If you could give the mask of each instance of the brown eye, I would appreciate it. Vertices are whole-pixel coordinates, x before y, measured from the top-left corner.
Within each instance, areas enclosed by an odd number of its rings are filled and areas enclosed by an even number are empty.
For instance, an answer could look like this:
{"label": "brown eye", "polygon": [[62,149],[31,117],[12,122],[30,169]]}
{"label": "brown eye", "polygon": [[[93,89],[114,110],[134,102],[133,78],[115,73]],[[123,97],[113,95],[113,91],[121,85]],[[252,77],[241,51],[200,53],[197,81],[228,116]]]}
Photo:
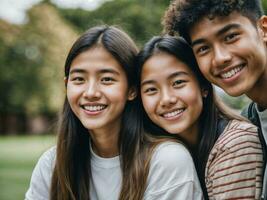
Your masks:
{"label": "brown eye", "polygon": [[84,82],[85,81],[83,77],[74,77],[70,79],[72,83],[73,81],[74,83],[75,84],[80,84]]}
{"label": "brown eye", "polygon": [[207,51],[208,53],[209,47],[207,46],[201,46],[197,49],[196,53],[202,55],[206,53]]}
{"label": "brown eye", "polygon": [[224,40],[227,42],[235,41],[237,38],[237,36],[240,34],[234,33],[227,35]]}
{"label": "brown eye", "polygon": [[101,82],[105,84],[109,84],[115,82],[115,79],[111,77],[103,77],[102,79],[101,77]]}
{"label": "brown eye", "polygon": [[147,87],[144,91],[144,93],[150,95],[148,94],[152,94],[156,93],[157,89],[153,87],[149,87],[148,89]]}
{"label": "brown eye", "polygon": [[173,82],[173,86],[175,87],[176,86],[180,86],[187,81],[183,80],[177,80]]}

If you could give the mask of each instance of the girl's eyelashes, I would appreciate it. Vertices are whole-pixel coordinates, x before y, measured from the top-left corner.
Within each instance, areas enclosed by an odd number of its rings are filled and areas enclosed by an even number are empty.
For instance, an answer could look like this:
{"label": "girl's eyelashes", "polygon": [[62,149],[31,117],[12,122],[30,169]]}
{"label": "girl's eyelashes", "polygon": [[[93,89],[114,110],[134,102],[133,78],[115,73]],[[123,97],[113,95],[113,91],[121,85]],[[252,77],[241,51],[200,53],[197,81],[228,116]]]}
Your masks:
{"label": "girl's eyelashes", "polygon": [[150,95],[151,94],[153,94],[158,90],[154,87],[148,87],[143,89],[143,93]]}
{"label": "girl's eyelashes", "polygon": [[178,79],[180,80],[175,80],[172,85],[175,87],[179,87],[183,85],[184,85],[184,83],[188,82],[185,80]]}
{"label": "girl's eyelashes", "polygon": [[101,79],[101,83],[108,84],[110,84],[116,81],[113,77],[104,77],[102,78]]}
{"label": "girl's eyelashes", "polygon": [[[156,92],[161,89],[158,88],[153,86],[143,86],[142,91],[145,94],[152,95],[156,93],[158,93]],[[179,79],[174,81],[169,83],[169,86],[171,86],[175,88],[179,88],[184,86],[186,82],[189,82],[186,80]]]}
{"label": "girl's eyelashes", "polygon": [[70,81],[74,83],[75,84],[80,84],[84,82],[84,78],[82,77],[77,77],[79,76],[75,77],[70,77]]}

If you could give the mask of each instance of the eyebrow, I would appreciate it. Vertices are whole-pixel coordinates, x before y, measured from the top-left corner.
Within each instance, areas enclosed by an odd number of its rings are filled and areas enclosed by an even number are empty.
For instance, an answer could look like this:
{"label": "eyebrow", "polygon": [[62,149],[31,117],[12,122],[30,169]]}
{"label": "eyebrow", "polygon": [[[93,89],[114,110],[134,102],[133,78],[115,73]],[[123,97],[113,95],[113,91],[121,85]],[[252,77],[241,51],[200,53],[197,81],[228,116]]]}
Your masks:
{"label": "eyebrow", "polygon": [[[175,77],[185,75],[190,75],[186,72],[182,71],[179,71],[175,72],[168,76],[167,79],[169,80]],[[153,84],[157,82],[153,80],[146,80],[141,83],[141,87],[146,84]]]}
{"label": "eyebrow", "polygon": [[186,72],[182,71],[178,71],[173,73],[167,78],[170,79],[171,79],[178,76],[187,75],[187,76],[190,75]]}
{"label": "eyebrow", "polygon": [[78,73],[85,73],[85,70],[83,69],[76,68],[78,69],[74,69],[70,70],[69,74]]}
{"label": "eyebrow", "polygon": [[[229,24],[225,26],[221,29],[218,31],[216,31],[218,32],[214,35],[219,36],[223,34],[232,29],[235,29],[240,28],[240,24],[232,23],[233,24]],[[205,42],[206,40],[203,38],[199,38],[201,39],[198,39],[194,41],[193,40],[191,45],[192,47],[194,46]]]}
{"label": "eyebrow", "polygon": [[[106,73],[110,73],[118,75],[119,75],[121,74],[117,71],[111,68],[106,68],[99,70],[98,74],[99,73],[102,74]],[[69,74],[78,73],[86,73],[86,70],[79,68],[75,68],[77,69],[72,69]]]}
{"label": "eyebrow", "polygon": [[111,68],[104,68],[106,69],[102,69],[98,72],[101,74],[108,73],[117,74],[115,75],[119,75],[121,74],[117,71]]}
{"label": "eyebrow", "polygon": [[147,84],[153,84],[157,81],[151,80],[146,80],[142,82],[141,83],[141,87]]}

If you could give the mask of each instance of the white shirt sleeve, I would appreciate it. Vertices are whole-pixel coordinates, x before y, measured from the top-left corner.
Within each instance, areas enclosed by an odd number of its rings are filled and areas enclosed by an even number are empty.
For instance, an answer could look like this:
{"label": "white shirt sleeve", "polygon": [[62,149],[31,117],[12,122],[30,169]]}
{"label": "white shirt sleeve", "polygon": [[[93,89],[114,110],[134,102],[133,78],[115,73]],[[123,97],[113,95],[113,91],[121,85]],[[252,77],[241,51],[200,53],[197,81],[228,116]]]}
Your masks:
{"label": "white shirt sleeve", "polygon": [[189,152],[182,144],[171,142],[165,142],[157,147],[153,155],[151,160],[149,173],[148,177],[147,186],[144,196],[144,200],[198,200],[203,199],[203,195],[192,158]]}
{"label": "white shirt sleeve", "polygon": [[49,200],[49,196],[52,172],[53,172],[55,159],[56,150],[55,146],[47,151],[41,156],[36,165],[33,171],[30,183],[30,186],[28,190],[25,195],[25,200]]}

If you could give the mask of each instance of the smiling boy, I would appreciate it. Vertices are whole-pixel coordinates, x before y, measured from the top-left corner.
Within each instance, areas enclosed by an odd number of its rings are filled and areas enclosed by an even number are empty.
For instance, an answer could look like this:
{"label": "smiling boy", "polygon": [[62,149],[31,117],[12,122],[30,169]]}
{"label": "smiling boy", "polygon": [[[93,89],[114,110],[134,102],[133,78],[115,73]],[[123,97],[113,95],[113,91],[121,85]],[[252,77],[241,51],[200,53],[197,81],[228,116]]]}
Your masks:
{"label": "smiling boy", "polygon": [[[223,89],[227,93],[232,96],[237,96],[245,94],[253,101],[242,113],[260,128],[260,137],[262,141],[264,152],[266,154],[267,131],[267,95],[263,92],[267,92],[267,17],[263,13],[262,5],[260,0],[176,0],[170,6],[165,15],[164,22],[165,29],[167,33],[172,34],[178,33],[188,41],[192,47],[200,69],[203,74],[209,81]],[[267,199],[267,184],[266,155],[265,156],[265,174],[261,199]]]}

